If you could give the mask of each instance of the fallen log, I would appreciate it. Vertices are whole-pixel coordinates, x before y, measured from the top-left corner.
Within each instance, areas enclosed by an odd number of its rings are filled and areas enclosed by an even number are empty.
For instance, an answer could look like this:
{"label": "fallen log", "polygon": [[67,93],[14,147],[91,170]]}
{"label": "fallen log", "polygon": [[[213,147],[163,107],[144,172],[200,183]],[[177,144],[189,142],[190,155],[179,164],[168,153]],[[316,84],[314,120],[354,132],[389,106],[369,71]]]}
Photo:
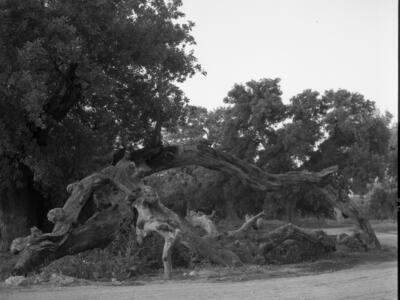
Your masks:
{"label": "fallen log", "polygon": [[72,230],[66,237],[64,244],[57,241],[50,241],[47,235],[37,239],[32,239],[30,243],[21,252],[12,272],[13,275],[22,275],[34,270],[66,255],[71,255],[79,253],[89,249],[99,248],[103,248],[113,241],[120,227],[122,216],[116,208],[116,206],[97,213],[84,224]]}
{"label": "fallen log", "polygon": [[[50,210],[48,214],[48,220],[54,223],[53,230],[49,233],[33,233],[25,238],[26,244],[21,248],[14,247],[14,253],[20,252],[19,258],[14,268],[13,273],[18,275],[26,273],[53,260],[68,254],[74,254],[89,249],[105,246],[113,240],[120,225],[124,220],[133,220],[133,213],[129,206],[130,197],[134,198],[139,189],[129,184],[123,187],[122,182],[131,179],[135,183],[135,172],[134,163],[127,161],[121,161],[117,166],[104,169],[100,172],[89,175],[80,181],[68,186],[68,190],[71,194],[63,207]],[[125,176],[125,180],[120,179]]]}
{"label": "fallen log", "polygon": [[[162,255],[165,278],[169,278],[171,273],[171,262],[170,253],[173,243],[179,242],[215,263],[227,266],[240,265],[242,262],[236,254],[217,241],[217,237],[201,237],[195,234],[189,222],[181,218],[162,204],[154,191],[142,182],[143,177],[158,171],[180,166],[195,164],[211,169],[221,171],[240,178],[244,183],[264,191],[277,189],[285,186],[302,182],[316,184],[337,170],[335,166],[318,172],[291,172],[284,174],[270,174],[229,154],[213,149],[202,143],[179,146],[158,147],[131,152],[115,165],[104,169],[68,186],[70,195],[63,207],[50,210],[47,218],[55,224],[51,233],[31,234],[26,241],[14,270],[15,274],[23,274],[64,255],[77,253],[86,250],[107,245],[113,238],[123,222],[133,222],[137,211],[136,228],[139,240],[145,237],[148,232],[155,231],[164,238],[164,247]],[[306,234],[290,227],[280,232],[286,237],[276,238],[275,242],[302,235],[306,239]],[[350,205],[349,208],[367,230],[371,228],[367,220],[357,215],[357,209]],[[320,187],[322,193],[328,193],[333,204],[338,205],[334,194],[329,190]],[[246,230],[250,225],[245,223],[242,228],[229,234],[233,236]],[[100,236],[97,232],[106,232]],[[265,245],[264,250],[271,246]],[[309,241],[316,240],[309,237]]]}
{"label": "fallen log", "polygon": [[354,202],[346,196],[344,199],[339,199],[334,189],[329,185],[323,186],[319,186],[327,176],[331,175],[337,172],[338,168],[334,166],[324,169],[319,172],[299,171],[293,171],[281,174],[271,174],[262,170],[256,166],[243,161],[228,153],[212,148],[204,141],[198,141],[187,144],[171,146],[159,146],[130,152],[127,157],[131,160],[137,163],[145,163],[148,167],[144,175],[147,175],[167,169],[189,165],[198,165],[213,170],[220,171],[231,176],[235,176],[240,179],[242,183],[262,191],[271,191],[284,188],[285,186],[294,185],[301,183],[309,183],[316,187],[325,197],[324,199],[355,220],[358,224],[361,230],[365,231],[374,242],[377,249],[381,249],[381,246],[368,220]]}
{"label": "fallen log", "polygon": [[[336,250],[336,238],[328,236],[326,233],[321,230],[312,231],[303,229],[293,224],[289,223],[288,224],[281,226],[270,232],[262,236],[259,241],[258,255],[268,259],[270,253],[277,249],[287,246],[292,247],[297,252],[296,255],[301,255],[300,252],[304,252],[308,256],[314,256],[320,254],[328,253]],[[307,247],[294,248],[295,244],[303,244],[305,243],[311,246]]]}
{"label": "fallen log", "polygon": [[[106,247],[114,238],[123,222],[133,222],[135,208],[138,214],[136,228],[138,239],[142,239],[151,231],[156,232],[163,237],[165,242],[162,256],[165,278],[170,278],[171,270],[171,246],[178,241],[215,263],[230,266],[241,264],[240,259],[232,252],[226,249],[216,247],[206,239],[200,237],[193,233],[189,224],[163,205],[151,187],[144,185],[139,179],[142,173],[142,169],[136,167],[133,162],[122,160],[114,167],[107,168],[98,173],[94,173],[69,187],[71,194],[63,208],[57,208],[50,211],[48,216],[55,224],[52,232],[43,234],[32,234],[24,239],[23,248],[13,271],[16,275],[24,274],[63,256],[99,247]],[[88,218],[82,218],[82,215],[92,215]]]}

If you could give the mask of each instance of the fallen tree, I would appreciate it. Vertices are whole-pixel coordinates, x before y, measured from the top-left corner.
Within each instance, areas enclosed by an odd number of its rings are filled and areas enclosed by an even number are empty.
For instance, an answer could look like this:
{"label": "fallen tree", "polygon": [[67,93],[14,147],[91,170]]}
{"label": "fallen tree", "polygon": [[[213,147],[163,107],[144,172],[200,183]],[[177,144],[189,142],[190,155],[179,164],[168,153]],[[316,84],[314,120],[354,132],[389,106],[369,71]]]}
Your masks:
{"label": "fallen tree", "polygon": [[[233,176],[237,176],[246,184],[265,191],[277,189],[289,185],[305,182],[312,184],[319,184],[329,175],[336,171],[336,166],[317,172],[290,172],[283,174],[269,174],[228,154],[211,148],[201,142],[179,146],[157,147],[128,153],[115,165],[94,173],[67,187],[70,195],[63,208],[56,208],[49,211],[48,219],[55,224],[51,233],[32,232],[29,236],[14,243],[14,252],[20,252],[20,257],[14,268],[13,274],[23,274],[62,256],[98,247],[104,247],[113,240],[122,223],[127,222],[134,223],[139,241],[153,230],[164,238],[164,247],[162,255],[165,277],[169,279],[171,272],[171,248],[177,241],[215,263],[227,266],[241,265],[242,261],[229,245],[229,241],[233,241],[233,245],[238,244],[236,238],[262,215],[257,216],[247,222],[239,229],[223,235],[213,234],[202,237],[194,233],[192,224],[164,206],[151,188],[143,184],[142,179],[147,175],[167,169],[192,164],[196,164],[211,169],[221,171]],[[323,248],[327,246],[312,234],[300,230],[291,226],[281,229],[280,238],[266,237],[268,241],[273,240],[272,245],[278,246],[288,239],[305,239]],[[330,201],[338,206],[332,191],[319,186],[321,193],[329,193]],[[376,242],[379,243],[372,229],[367,234],[375,236]],[[262,254],[270,246],[262,246]],[[369,224],[366,219],[362,219],[363,224]],[[351,211],[357,211],[357,208],[351,207]],[[263,238],[258,242],[263,244]]]}
{"label": "fallen tree", "polygon": [[160,146],[133,151],[129,155],[129,159],[137,163],[145,163],[148,168],[145,173],[147,175],[168,169],[188,165],[198,165],[213,170],[222,172],[228,175],[238,177],[245,184],[262,191],[271,191],[284,188],[285,186],[294,185],[301,183],[309,183],[321,193],[326,201],[330,202],[332,206],[337,208],[356,222],[361,230],[365,231],[378,250],[382,248],[367,218],[363,214],[358,206],[353,200],[346,196],[340,197],[330,183],[324,179],[337,172],[337,166],[332,166],[319,172],[299,171],[292,171],[281,174],[271,174],[262,170],[256,166],[243,161],[228,153],[209,147],[206,142],[199,141],[182,145],[166,146],[167,147]]}
{"label": "fallen tree", "polygon": [[174,243],[178,241],[207,258],[212,262],[226,266],[232,266],[241,264],[240,259],[232,252],[224,248],[217,247],[209,241],[200,237],[193,232],[190,223],[181,218],[162,204],[152,188],[143,184],[141,180],[144,168],[142,167],[137,168],[133,162],[123,159],[116,166],[112,166],[91,175],[69,186],[68,189],[71,193],[63,208],[52,209],[48,214],[48,219],[55,224],[52,232],[43,234],[36,232],[27,237],[17,239],[13,244],[12,252],[16,253],[20,252],[20,257],[14,268],[13,274],[23,274],[64,255],[73,254],[89,249],[105,246],[113,240],[122,223],[134,221],[135,213],[137,213],[136,230],[139,241],[143,239],[149,232],[154,231],[161,235],[165,241],[162,256],[166,278],[170,278],[171,266],[170,250]]}

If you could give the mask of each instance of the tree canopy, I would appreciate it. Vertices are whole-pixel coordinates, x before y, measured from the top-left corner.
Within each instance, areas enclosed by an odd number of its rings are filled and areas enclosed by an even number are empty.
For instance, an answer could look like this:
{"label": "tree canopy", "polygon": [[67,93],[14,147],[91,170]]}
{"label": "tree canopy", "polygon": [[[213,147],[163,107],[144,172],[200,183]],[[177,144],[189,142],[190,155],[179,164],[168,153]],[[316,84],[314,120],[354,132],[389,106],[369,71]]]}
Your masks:
{"label": "tree canopy", "polygon": [[[0,100],[0,155],[3,165],[11,165],[16,162],[25,164],[34,173],[35,181],[45,191],[50,191],[59,180],[60,186],[78,178],[96,166],[95,158],[102,156],[116,147],[130,143],[151,143],[157,122],[165,128],[173,127],[181,116],[187,99],[175,83],[181,82],[201,69],[193,53],[188,48],[195,43],[190,33],[194,23],[181,21],[183,14],[180,10],[181,0],[165,1],[124,0],[108,1],[91,0],[87,1],[67,1],[12,0],[0,2],[0,89],[2,93]],[[2,169],[1,173],[5,179],[13,172]]]}

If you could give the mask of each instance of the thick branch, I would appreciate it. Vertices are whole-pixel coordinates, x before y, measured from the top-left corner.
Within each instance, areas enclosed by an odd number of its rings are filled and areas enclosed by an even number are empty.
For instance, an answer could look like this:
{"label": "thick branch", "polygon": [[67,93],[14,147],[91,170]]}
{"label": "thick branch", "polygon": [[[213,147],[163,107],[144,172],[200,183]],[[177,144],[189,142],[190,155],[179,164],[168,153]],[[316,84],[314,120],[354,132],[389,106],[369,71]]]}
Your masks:
{"label": "thick branch", "polygon": [[234,156],[222,151],[211,148],[206,144],[202,142],[194,143],[176,146],[158,147],[130,152],[130,159],[137,163],[145,163],[151,168],[147,171],[147,175],[171,168],[180,167],[188,165],[198,165],[213,170],[220,171],[229,175],[238,177],[244,184],[263,191],[275,190],[283,187],[286,185],[291,185],[298,184],[302,182],[314,183],[318,183],[327,176],[337,171],[337,167],[333,166],[319,172],[297,171],[293,171],[282,174],[270,174],[255,166],[239,159]]}

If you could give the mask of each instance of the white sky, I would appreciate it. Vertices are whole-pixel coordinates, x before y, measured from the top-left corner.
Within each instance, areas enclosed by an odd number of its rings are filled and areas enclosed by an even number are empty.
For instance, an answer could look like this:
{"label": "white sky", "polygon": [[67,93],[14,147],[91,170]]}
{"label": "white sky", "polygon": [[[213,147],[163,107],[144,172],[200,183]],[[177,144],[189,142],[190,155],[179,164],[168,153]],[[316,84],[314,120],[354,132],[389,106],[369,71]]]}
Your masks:
{"label": "white sky", "polygon": [[211,109],[223,105],[222,100],[235,83],[243,83],[253,79],[280,77],[284,102],[305,89],[309,88],[322,92],[328,89],[344,88],[350,91],[362,93],[367,99],[375,101],[382,112],[388,109],[397,119],[398,63],[397,55],[398,41],[398,5],[396,0],[210,0],[183,0],[183,9],[188,19],[197,23],[192,33],[196,40],[195,54],[208,74],[207,77],[199,74],[188,80],[181,86],[190,100],[191,104],[203,106]]}

